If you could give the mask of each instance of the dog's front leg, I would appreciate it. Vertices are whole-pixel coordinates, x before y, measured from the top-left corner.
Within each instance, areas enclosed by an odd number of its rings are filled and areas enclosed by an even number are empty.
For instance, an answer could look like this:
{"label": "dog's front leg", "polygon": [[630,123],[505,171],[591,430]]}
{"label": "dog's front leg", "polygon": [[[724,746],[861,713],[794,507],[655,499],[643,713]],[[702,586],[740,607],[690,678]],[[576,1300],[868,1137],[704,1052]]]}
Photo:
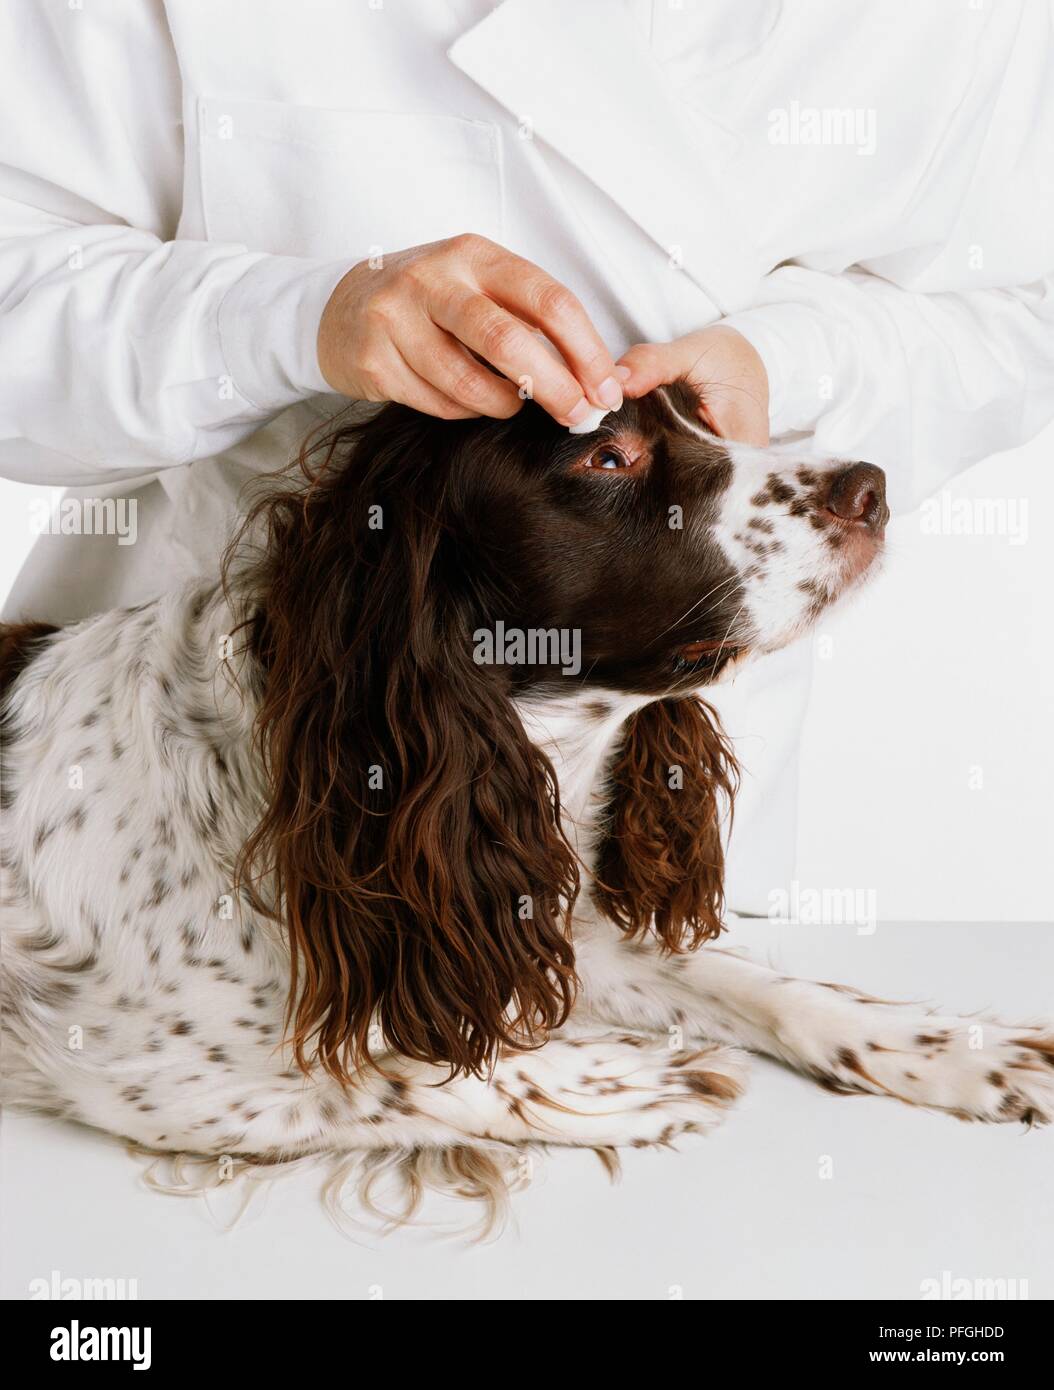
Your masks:
{"label": "dog's front leg", "polygon": [[581,986],[579,1008],[598,1018],[656,1031],[679,1030],[673,1038],[710,1037],[778,1058],[836,1091],[880,1094],[972,1119],[1042,1123],[1054,1120],[1054,1025],[1012,1025],[926,1012],[918,1006],[885,1002],[853,989],[782,975],[730,950],[710,944],[685,955],[662,956],[652,940],[626,941],[611,924],[594,919],[575,935]]}
{"label": "dog's front leg", "polygon": [[737,1050],[713,1044],[674,1049],[651,1037],[572,1027],[529,1052],[504,1051],[488,1077],[460,1076],[451,1080],[444,1068],[392,1057],[383,1060],[384,1074],[368,1073],[350,1092],[339,1092],[335,1083],[322,1083],[329,1127],[325,1137],[327,1147],[442,1147],[475,1139],[498,1140],[508,1143],[539,1142],[589,1147],[646,1146],[716,1125],[744,1087],[747,1059]]}

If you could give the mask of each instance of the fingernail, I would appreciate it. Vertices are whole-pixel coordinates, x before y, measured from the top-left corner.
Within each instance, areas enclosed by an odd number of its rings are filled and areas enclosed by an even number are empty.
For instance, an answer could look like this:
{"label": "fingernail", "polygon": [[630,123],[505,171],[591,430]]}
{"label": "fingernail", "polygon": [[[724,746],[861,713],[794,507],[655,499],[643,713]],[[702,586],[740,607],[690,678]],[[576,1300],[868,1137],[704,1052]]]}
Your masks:
{"label": "fingernail", "polygon": [[568,424],[572,426],[581,424],[590,414],[592,409],[589,402],[583,397],[579,402],[567,415]]}
{"label": "fingernail", "polygon": [[615,374],[621,382],[627,381],[632,374],[632,369],[626,366],[620,365],[616,365],[615,369]]}
{"label": "fingernail", "polygon": [[610,410],[619,409],[623,402],[623,395],[620,383],[612,376],[605,379],[596,390],[596,400]]}

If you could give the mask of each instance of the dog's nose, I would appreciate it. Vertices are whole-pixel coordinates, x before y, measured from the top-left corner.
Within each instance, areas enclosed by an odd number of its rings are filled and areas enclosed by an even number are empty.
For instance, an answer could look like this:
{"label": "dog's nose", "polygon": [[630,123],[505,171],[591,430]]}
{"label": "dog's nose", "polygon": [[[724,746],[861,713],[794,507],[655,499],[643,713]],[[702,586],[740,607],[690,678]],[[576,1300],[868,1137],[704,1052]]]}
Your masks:
{"label": "dog's nose", "polygon": [[837,517],[848,522],[858,523],[875,535],[879,533],[890,516],[885,498],[885,476],[882,469],[870,463],[856,462],[833,475],[825,502],[826,508]]}

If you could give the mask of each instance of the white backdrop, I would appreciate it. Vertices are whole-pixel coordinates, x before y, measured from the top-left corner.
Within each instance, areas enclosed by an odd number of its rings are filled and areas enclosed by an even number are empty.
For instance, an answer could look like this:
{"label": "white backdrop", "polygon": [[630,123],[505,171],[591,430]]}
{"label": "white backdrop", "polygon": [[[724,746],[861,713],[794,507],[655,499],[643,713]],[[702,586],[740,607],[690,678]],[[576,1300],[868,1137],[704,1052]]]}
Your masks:
{"label": "white backdrop", "polygon": [[[1054,920],[1049,864],[1054,840],[1054,623],[1054,426],[1024,448],[986,460],[954,480],[939,512],[918,511],[891,524],[885,573],[811,636],[816,677],[803,745],[798,878],[802,891],[841,886],[873,892],[879,919],[947,921]],[[33,540],[31,503],[45,490],[0,481],[0,593],[5,594]],[[962,533],[973,518],[985,534]]]}
{"label": "white backdrop", "polygon": [[[1003,503],[1009,520],[1027,520],[1018,535],[929,534],[932,512],[925,508],[891,524],[885,572],[813,636],[815,681],[804,740],[798,874],[802,885],[874,885],[880,920],[1054,921],[1050,868],[1054,838],[1054,426],[1020,449],[990,458],[953,480],[943,512],[962,519],[970,502]],[[972,509],[979,517],[999,507]]]}

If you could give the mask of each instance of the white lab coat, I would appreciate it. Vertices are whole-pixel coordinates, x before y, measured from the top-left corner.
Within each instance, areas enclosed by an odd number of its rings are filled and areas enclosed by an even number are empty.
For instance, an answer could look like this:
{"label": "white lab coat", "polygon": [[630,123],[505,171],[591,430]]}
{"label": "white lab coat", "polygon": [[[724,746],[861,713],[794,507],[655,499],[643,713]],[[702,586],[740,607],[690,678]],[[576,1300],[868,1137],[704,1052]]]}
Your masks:
{"label": "white lab coat", "polygon": [[[893,507],[910,507],[967,463],[1030,438],[1054,412],[1054,112],[1049,94],[1054,48],[1049,0],[840,0],[504,0],[123,0],[6,0],[0,8],[4,119],[0,129],[0,468],[7,477],[135,498],[139,539],[43,536],[13,590],[7,613],[63,620],[148,597],[190,575],[213,572],[243,479],[286,462],[300,437],[334,406],[317,366],[314,338],[323,305],[346,268],[364,258],[471,229],[539,263],[579,294],[612,350],[686,333],[724,315],[755,343],[771,374],[774,433],[812,431],[817,451],[876,461],[888,470]],[[808,688],[808,652],[798,649],[762,664],[719,699],[748,766],[729,881],[732,906],[761,912],[793,873],[795,748]]]}

